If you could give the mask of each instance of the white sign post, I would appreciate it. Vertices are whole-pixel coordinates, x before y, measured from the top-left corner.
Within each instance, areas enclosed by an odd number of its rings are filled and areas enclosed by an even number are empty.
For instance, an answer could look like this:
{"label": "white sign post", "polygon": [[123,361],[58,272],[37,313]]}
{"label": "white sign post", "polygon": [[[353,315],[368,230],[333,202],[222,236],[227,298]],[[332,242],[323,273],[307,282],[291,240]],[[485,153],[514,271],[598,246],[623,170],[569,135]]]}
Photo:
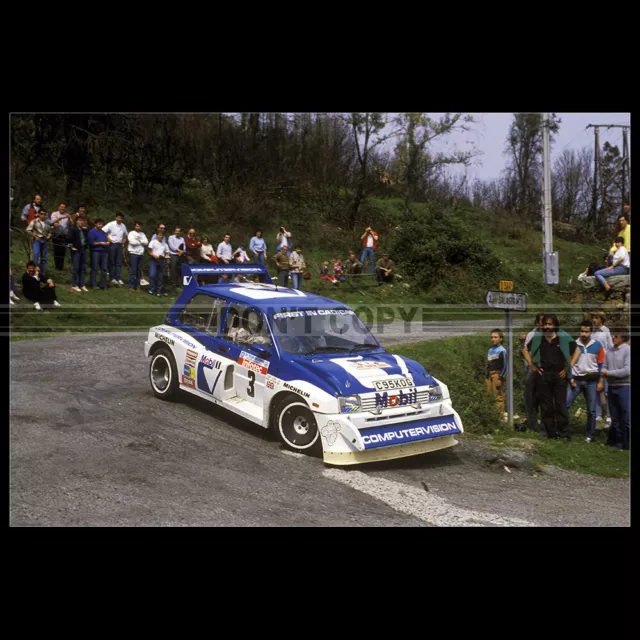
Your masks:
{"label": "white sign post", "polygon": [[505,310],[505,322],[507,330],[507,348],[508,360],[507,377],[508,379],[507,396],[508,427],[513,428],[513,357],[512,320],[511,311],[527,311],[528,294],[524,293],[489,290],[486,295],[486,302],[489,307],[501,309]]}

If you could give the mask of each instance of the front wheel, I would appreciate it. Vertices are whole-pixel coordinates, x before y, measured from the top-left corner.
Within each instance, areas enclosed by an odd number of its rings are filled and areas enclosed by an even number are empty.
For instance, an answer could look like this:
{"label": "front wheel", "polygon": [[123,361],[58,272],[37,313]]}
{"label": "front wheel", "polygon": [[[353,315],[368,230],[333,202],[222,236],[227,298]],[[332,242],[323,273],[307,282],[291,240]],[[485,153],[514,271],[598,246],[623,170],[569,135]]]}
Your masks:
{"label": "front wheel", "polygon": [[162,347],[152,356],[149,373],[151,386],[155,396],[165,400],[171,399],[177,395],[179,385],[177,371],[173,355],[168,348]]}
{"label": "front wheel", "polygon": [[288,396],[278,406],[275,416],[274,424],[276,433],[281,442],[290,450],[305,453],[318,454],[322,453],[322,443],[317,423],[314,414],[302,400],[294,396]]}

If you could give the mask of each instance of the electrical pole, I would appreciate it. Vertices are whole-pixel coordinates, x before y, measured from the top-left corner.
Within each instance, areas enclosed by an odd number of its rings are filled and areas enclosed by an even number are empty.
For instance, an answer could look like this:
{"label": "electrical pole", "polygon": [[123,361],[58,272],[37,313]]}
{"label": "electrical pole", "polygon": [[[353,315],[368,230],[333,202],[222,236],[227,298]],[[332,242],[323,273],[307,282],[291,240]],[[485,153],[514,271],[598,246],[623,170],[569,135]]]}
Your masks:
{"label": "electrical pole", "polygon": [[[623,170],[623,205],[626,198],[631,205],[631,191],[630,168],[630,158],[627,133],[627,128],[623,128],[623,160],[626,161],[626,166]],[[628,192],[626,187],[628,183]]]}
{"label": "electrical pole", "polygon": [[542,113],[543,123],[542,122],[543,143],[543,188],[544,206],[543,229],[544,257],[544,282],[547,284],[558,284],[559,280],[557,253],[553,253],[553,235],[552,218],[551,195],[551,173],[550,150],[549,117],[549,113]]}

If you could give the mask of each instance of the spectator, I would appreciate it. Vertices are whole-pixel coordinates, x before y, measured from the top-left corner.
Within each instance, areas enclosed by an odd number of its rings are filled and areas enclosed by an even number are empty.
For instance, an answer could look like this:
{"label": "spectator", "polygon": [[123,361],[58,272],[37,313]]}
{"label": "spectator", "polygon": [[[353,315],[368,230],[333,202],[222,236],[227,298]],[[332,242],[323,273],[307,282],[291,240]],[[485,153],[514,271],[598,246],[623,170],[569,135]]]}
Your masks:
{"label": "spectator", "polygon": [[[524,359],[525,373],[525,381],[524,398],[527,428],[535,432],[539,432],[538,414],[539,402],[536,391],[537,377],[530,368],[527,359]],[[542,320],[545,314],[543,313],[538,313],[535,318],[534,328],[527,334],[521,334],[521,351],[534,335],[542,330]]]}
{"label": "spectator", "polygon": [[623,237],[623,244],[628,253],[630,253],[630,225],[626,214],[622,214],[617,218],[616,230],[616,234],[614,237],[614,242],[609,252],[610,257],[614,255],[618,249],[616,242],[618,237]]}
{"label": "spectator", "polygon": [[573,365],[570,385],[567,389],[567,409],[571,408],[576,397],[582,392],[585,398],[587,409],[587,421],[585,442],[590,443],[595,435],[597,395],[596,387],[599,382],[603,382],[602,371],[605,360],[605,352],[600,342],[592,338],[592,321],[584,320],[580,326],[580,336],[577,342],[577,348],[576,355],[578,356]]}
{"label": "spectator", "polygon": [[24,207],[21,215],[21,219],[23,220],[26,228],[36,217],[41,207],[41,196],[36,194],[33,199],[32,203],[29,204]]}
{"label": "spectator", "polygon": [[320,280],[326,280],[330,282],[335,285],[339,285],[339,282],[335,278],[329,271],[329,262],[326,260],[320,270]]}
{"label": "spectator", "polygon": [[187,264],[195,264],[199,262],[201,254],[200,250],[202,245],[201,241],[197,239],[195,229],[192,227],[188,229],[187,237],[185,237],[186,255],[185,257]]}
{"label": "spectator", "polygon": [[284,287],[288,287],[288,282],[290,265],[288,255],[288,245],[283,245],[281,250],[272,258],[276,266],[277,270],[278,284]]}
{"label": "spectator", "polygon": [[130,255],[130,268],[129,289],[139,293],[142,282],[141,273],[142,275],[142,266],[144,255],[144,247],[150,243],[142,231],[140,222],[135,221],[134,228],[128,235],[128,248]]}
{"label": "spectator", "polygon": [[239,246],[233,254],[234,261],[239,264],[244,264],[249,262],[249,257],[244,247],[244,243],[240,243]]}
{"label": "spectator", "polygon": [[614,240],[617,250],[613,256],[612,265],[598,271],[594,274],[596,278],[603,286],[606,292],[604,297],[608,297],[611,293],[611,285],[604,280],[606,278],[618,275],[626,275],[629,273],[630,263],[629,253],[624,246],[624,238],[620,236]]}
{"label": "spectator", "polygon": [[218,260],[216,256],[213,248],[209,240],[208,236],[203,236],[203,237],[200,249],[200,256],[201,262],[218,264]]}
{"label": "spectator", "polygon": [[185,241],[182,235],[181,227],[176,227],[173,235],[169,237],[168,244],[168,251],[170,258],[170,282],[173,288],[178,287],[181,282],[181,278],[180,269],[186,249]]}
{"label": "spectator", "polygon": [[341,257],[338,257],[334,262],[333,271],[333,275],[336,280],[340,282],[344,282],[345,280],[344,271],[342,263]]}
{"label": "spectator", "polygon": [[15,305],[14,300],[19,302],[19,299],[16,294],[15,291],[15,279],[12,273],[11,268],[10,271],[10,287],[9,302],[11,305]]}
{"label": "spectator", "polygon": [[305,260],[300,245],[297,243],[295,250],[291,254],[289,260],[290,268],[290,272],[292,280],[292,288],[300,290],[302,289],[302,278],[304,270],[306,267]]}
{"label": "spectator", "polygon": [[94,222],[90,218],[88,214],[86,205],[82,203],[77,207],[76,211],[72,217],[72,223],[75,225],[80,217],[84,217],[86,221],[86,225],[87,229],[94,226]]}
{"label": "spectator", "polygon": [[[614,347],[609,328],[605,326],[606,317],[601,311],[594,311],[590,314],[593,327],[592,330],[592,338],[599,341],[605,351],[605,357]],[[599,394],[599,401],[596,405],[596,421],[605,419],[605,429],[609,429],[611,422],[608,401],[608,381],[605,377],[604,384],[604,389]]]}
{"label": "spectator", "polygon": [[393,268],[393,261],[389,257],[389,253],[383,253],[383,258],[379,259],[376,265],[376,278],[379,285],[392,282],[394,277]]}
{"label": "spectator", "polygon": [[110,243],[108,247],[108,262],[109,276],[113,285],[125,285],[121,278],[121,271],[122,267],[124,246],[127,240],[128,230],[123,222],[124,214],[120,212],[117,212],[114,220],[103,227],[103,231],[107,234],[107,238]]}
{"label": "spectator", "polygon": [[250,240],[250,251],[252,251],[256,257],[256,261],[260,264],[265,265],[265,260],[268,259],[267,247],[266,242],[262,236],[262,230],[257,230],[254,237]]}
{"label": "spectator", "polygon": [[22,287],[24,295],[29,301],[33,303],[36,310],[42,310],[41,304],[49,305],[51,304],[55,307],[61,306],[57,300],[55,286],[52,279],[47,279],[46,284],[41,281],[45,278],[40,275],[40,270],[33,260],[28,260],[26,267],[26,271],[22,277]]}
{"label": "spectator", "polygon": [[282,247],[286,246],[289,252],[291,248],[291,232],[287,231],[284,225],[280,227],[280,230],[277,235],[277,241],[276,250],[281,251]]}
{"label": "spectator", "polygon": [[89,291],[85,285],[87,258],[87,253],[89,245],[88,231],[86,227],[87,223],[85,217],[79,217],[76,225],[70,229],[70,238],[72,265],[72,290],[78,292],[85,291]]}
{"label": "spectator", "polygon": [[354,252],[350,252],[346,265],[346,273],[349,275],[361,275],[363,267],[363,263],[359,260],[357,258]]}
{"label": "spectator", "polygon": [[[612,422],[608,437],[607,444],[628,451],[630,442],[630,347],[628,343],[628,334],[627,330],[614,329],[611,333],[614,346],[613,350],[607,353],[605,367],[601,373],[609,382],[609,404]],[[598,384],[598,390],[602,390],[604,386],[601,380]]]}
{"label": "spectator", "polygon": [[88,232],[89,245],[92,249],[91,254],[91,273],[90,282],[93,289],[97,288],[96,282],[97,278],[97,270],[99,265],[101,271],[99,288],[105,290],[107,286],[108,269],[107,268],[109,244],[107,236],[103,229],[104,223],[104,219],[98,218],[95,221],[95,226]]}
{"label": "spectator", "polygon": [[365,230],[361,237],[363,241],[363,253],[362,251],[361,261],[364,267],[367,257],[369,257],[370,263],[370,273],[374,274],[374,252],[377,247],[379,236],[376,232],[372,230],[371,226],[368,226]]}
{"label": "spectator", "polygon": [[54,262],[56,270],[60,271],[64,269],[64,262],[69,241],[69,235],[72,223],[70,214],[66,210],[66,203],[60,203],[57,211],[53,212],[51,216],[52,228],[52,238],[54,254]]}
{"label": "spectator", "polygon": [[219,261],[225,264],[229,264],[232,260],[232,247],[230,243],[230,234],[225,234],[223,241],[219,244],[217,248],[216,255]]}
{"label": "spectator", "polygon": [[226,274],[223,274],[218,277],[217,284],[231,284],[231,282],[229,279],[229,274],[224,273]]}
{"label": "spectator", "polygon": [[572,359],[577,349],[576,341],[567,333],[559,328],[558,318],[552,314],[546,314],[543,319],[542,332],[536,333],[526,345],[523,353],[533,373],[538,375],[536,391],[540,402],[542,422],[548,438],[559,438],[570,440],[570,434],[568,428],[568,412],[566,404],[566,393],[567,383],[571,373]]}
{"label": "spectator", "polygon": [[506,369],[506,349],[502,346],[503,336],[502,330],[494,329],[491,333],[491,340],[492,346],[489,348],[487,358],[487,368],[485,384],[487,391],[496,396],[496,405],[501,414],[505,411],[503,386]]}
{"label": "spectator", "polygon": [[156,235],[156,239],[151,241],[148,246],[148,251],[151,258],[150,267],[150,281],[148,293],[152,295],[155,291],[158,297],[162,296],[163,279],[166,255],[169,255],[169,247],[163,240],[164,236],[164,232],[159,229]]}
{"label": "spectator", "polygon": [[[151,238],[151,241],[159,239],[157,235],[159,231],[163,232],[162,238],[162,242],[167,245],[166,228],[163,223],[159,223],[156,231]],[[140,285],[145,286],[150,283],[146,280],[141,278]]]}
{"label": "spectator", "polygon": [[33,260],[38,266],[42,278],[45,278],[47,264],[48,252],[48,242],[51,237],[52,230],[50,223],[46,218],[46,211],[41,207],[38,212],[37,217],[30,222],[27,227],[27,231],[30,232],[33,238]]}

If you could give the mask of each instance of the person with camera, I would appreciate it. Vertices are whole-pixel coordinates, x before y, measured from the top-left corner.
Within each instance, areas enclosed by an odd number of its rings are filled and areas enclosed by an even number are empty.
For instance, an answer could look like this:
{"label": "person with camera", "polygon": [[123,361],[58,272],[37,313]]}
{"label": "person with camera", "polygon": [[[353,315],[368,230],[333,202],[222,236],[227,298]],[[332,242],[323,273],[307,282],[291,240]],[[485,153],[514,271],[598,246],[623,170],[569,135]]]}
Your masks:
{"label": "person with camera", "polygon": [[287,231],[285,226],[283,225],[277,235],[277,243],[276,250],[280,252],[282,248],[286,246],[289,252],[291,248],[291,232]]}
{"label": "person with camera", "polygon": [[370,263],[370,274],[374,274],[374,252],[377,246],[379,236],[376,232],[372,230],[371,226],[368,226],[365,230],[361,237],[363,241],[363,250],[360,262],[365,266],[367,257],[369,257]]}

